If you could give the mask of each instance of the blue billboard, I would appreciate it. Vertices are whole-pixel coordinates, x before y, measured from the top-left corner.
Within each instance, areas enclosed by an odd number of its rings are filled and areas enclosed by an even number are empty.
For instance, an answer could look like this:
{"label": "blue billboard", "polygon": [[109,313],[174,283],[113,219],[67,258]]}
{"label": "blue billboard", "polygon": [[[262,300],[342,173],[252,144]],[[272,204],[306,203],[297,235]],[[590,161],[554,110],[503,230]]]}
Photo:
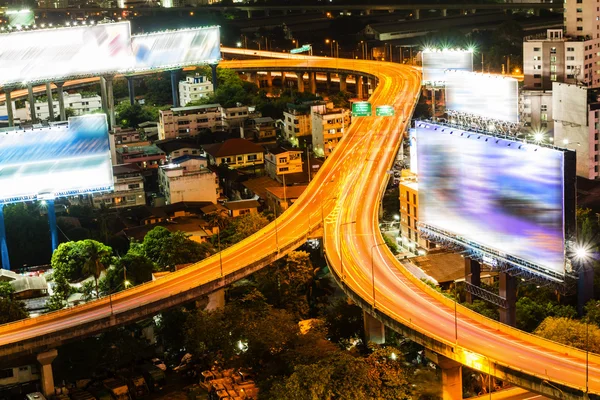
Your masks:
{"label": "blue billboard", "polygon": [[105,114],[93,114],[84,116],[69,118],[68,124],[34,129],[6,131],[0,134],[0,203],[8,203],[102,191],[114,190],[107,121]]}
{"label": "blue billboard", "polygon": [[419,221],[425,228],[430,227],[465,245],[479,250],[490,259],[524,267],[550,277],[565,276],[565,198],[570,199],[565,189],[565,152],[554,149],[435,124],[417,122],[417,146],[419,165]]}

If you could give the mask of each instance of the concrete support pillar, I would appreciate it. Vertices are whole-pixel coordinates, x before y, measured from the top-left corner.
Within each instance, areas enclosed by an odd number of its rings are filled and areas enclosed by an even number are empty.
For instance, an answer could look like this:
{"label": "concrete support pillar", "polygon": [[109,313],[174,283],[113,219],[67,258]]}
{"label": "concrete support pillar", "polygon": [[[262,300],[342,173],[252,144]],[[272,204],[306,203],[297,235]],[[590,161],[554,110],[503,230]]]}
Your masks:
{"label": "concrete support pillar", "polygon": [[347,74],[338,74],[340,83],[340,91],[342,92],[346,92],[347,90],[347,84],[346,80],[347,78]]}
{"label": "concrete support pillar", "polygon": [[173,107],[178,107],[180,106],[179,97],[178,84],[179,86],[179,74],[180,70],[172,70],[171,73],[171,83],[172,99]]}
{"label": "concrete support pillar", "polygon": [[367,89],[368,95],[369,96],[372,94],[376,87],[376,79],[372,78],[368,78],[368,85]]}
{"label": "concrete support pillar", "polygon": [[357,98],[362,99],[363,99],[363,77],[358,75],[355,76],[356,88],[356,92]]}
{"label": "concrete support pillar", "polygon": [[316,94],[316,72],[309,72],[310,90],[312,94]]}
{"label": "concrete support pillar", "polygon": [[578,280],[578,286],[577,290],[578,296],[578,315],[583,316],[585,304],[594,297],[594,271],[593,267],[589,265],[584,265],[581,269],[579,273]]}
{"label": "concrete support pillar", "polygon": [[304,87],[304,77],[303,79],[304,72],[302,71],[296,71],[298,87],[298,92],[304,92],[305,88]]}
{"label": "concrete support pillar", "polygon": [[447,9],[442,9],[441,12],[442,17],[446,17],[447,15]]}
{"label": "concrete support pillar", "polygon": [[54,121],[53,99],[52,94],[52,90],[51,83],[47,81],[46,85],[47,105],[48,103],[49,116],[48,121]]}
{"label": "concrete support pillar", "polygon": [[52,253],[57,249],[58,245],[58,236],[56,216],[54,203],[54,199],[46,201],[47,210],[51,239]]}
{"label": "concrete support pillar", "polygon": [[[466,256],[464,260],[465,262],[465,281],[475,286],[481,286],[481,276],[480,278],[481,270],[481,266],[479,262],[472,259]],[[473,303],[473,295],[467,291],[466,294],[466,301],[471,304]]]}
{"label": "concrete support pillar", "polygon": [[[64,82],[56,82],[54,83],[57,88],[57,93],[59,108],[59,113],[60,121],[65,121],[67,120],[66,115],[66,110],[64,102],[64,94],[63,90]],[[103,88],[102,82],[101,84],[101,88]]]}
{"label": "concrete support pillar", "polygon": [[217,66],[217,64],[211,64],[212,81],[213,85],[213,92],[217,93],[216,92],[218,88]]}
{"label": "concrete support pillar", "polygon": [[281,83],[282,89],[285,89],[286,83],[286,75],[285,71],[282,71],[281,74]]}
{"label": "concrete support pillar", "polygon": [[415,20],[419,20],[420,18],[420,9],[415,9],[413,13],[413,14]]}
{"label": "concrete support pillar", "polygon": [[385,344],[385,325],[380,321],[376,319],[365,311],[363,311],[364,326],[365,338],[366,342],[372,342],[378,344]]}
{"label": "concrete support pillar", "polygon": [[248,8],[247,13],[247,18],[250,19],[252,18],[252,10],[249,10]]}
{"label": "concrete support pillar", "polygon": [[538,16],[539,18],[540,14],[540,9],[537,8],[533,10],[534,14],[534,16]]}
{"label": "concrete support pillar", "polygon": [[442,400],[462,400],[462,365],[455,361],[426,349],[425,352],[425,356],[441,368],[442,376]]}
{"label": "concrete support pillar", "polygon": [[207,311],[213,311],[224,308],[225,304],[225,290],[226,289],[222,288],[208,295],[208,303],[205,309]]}
{"label": "concrete support pillar", "polygon": [[109,120],[111,130],[116,124],[116,120],[115,109],[113,89],[113,84],[114,76],[105,76],[106,91],[106,95]]}
{"label": "concrete support pillar", "polygon": [[5,97],[7,109],[8,123],[9,128],[14,126],[14,119],[11,94],[11,89],[5,88],[4,89]]}
{"label": "concrete support pillar", "polygon": [[326,83],[327,81],[326,86],[328,91],[330,90],[331,86],[331,73],[327,72],[326,75]]}
{"label": "concrete support pillar", "polygon": [[370,9],[366,9],[365,11],[364,9],[364,15],[369,15],[371,14],[371,10]]}
{"label": "concrete support pillar", "polygon": [[4,218],[3,210],[4,204],[0,204],[0,249],[2,265],[2,269],[10,270],[10,263],[9,256],[6,239],[6,234]]}
{"label": "concrete support pillar", "polygon": [[476,9],[471,9],[471,14],[475,14],[476,13]]}
{"label": "concrete support pillar", "polygon": [[512,326],[516,326],[516,296],[517,282],[516,278],[504,272],[500,272],[499,277],[500,278],[499,285],[499,293],[500,297],[505,298],[508,306],[506,308],[500,307],[499,310],[500,322]]}
{"label": "concrete support pillar", "polygon": [[31,120],[34,124],[37,120],[35,106],[35,101],[33,91],[33,86],[30,82],[27,86],[28,94],[28,100],[30,107]]}
{"label": "concrete support pillar", "polygon": [[130,104],[132,107],[135,103],[135,89],[134,85],[135,81],[133,76],[126,76],[128,89],[128,93]]}
{"label": "concrete support pillar", "polygon": [[55,394],[54,385],[54,381],[52,367],[52,361],[56,358],[58,350],[54,349],[37,355],[37,360],[41,367],[40,369],[42,392],[47,398]]}
{"label": "concrete support pillar", "polygon": [[[108,107],[107,95],[106,88],[106,80],[103,76],[102,78],[101,76],[100,81],[101,97],[102,109],[104,113],[108,116],[109,112]],[[60,97],[59,100],[60,102]]]}
{"label": "concrete support pillar", "polygon": [[273,84],[273,80],[272,75],[270,71],[267,71],[266,75],[267,87],[271,88]]}

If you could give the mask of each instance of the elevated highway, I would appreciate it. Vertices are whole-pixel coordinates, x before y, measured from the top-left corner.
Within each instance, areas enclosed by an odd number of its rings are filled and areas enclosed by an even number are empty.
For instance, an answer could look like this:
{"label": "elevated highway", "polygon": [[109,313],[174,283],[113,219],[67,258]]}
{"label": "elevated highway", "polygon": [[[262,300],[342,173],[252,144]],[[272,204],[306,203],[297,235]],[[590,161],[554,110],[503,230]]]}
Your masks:
{"label": "elevated highway", "polygon": [[[370,314],[439,355],[441,366],[447,360],[471,367],[550,398],[575,399],[584,397],[587,385],[590,399],[600,396],[600,356],[586,353],[582,351],[542,339],[488,319],[454,303],[410,274],[385,246],[378,227],[379,202],[386,185],[387,170],[392,163],[417,100],[420,89],[420,72],[413,67],[381,62],[324,58],[262,52],[262,57],[284,57],[276,60],[223,61],[224,68],[278,68],[282,70],[341,69],[377,77],[379,83],[370,100],[374,106],[392,104],[396,109],[395,117],[370,117],[356,118],[342,140],[301,197],[276,221],[242,242],[222,252],[222,268],[217,255],[153,282],[139,286],[112,296],[112,306],[106,298],[80,306],[30,319],[0,326],[0,360],[5,361],[17,355],[33,354],[52,349],[64,342],[143,318],[220,288],[270,263],[303,243],[309,234],[322,226],[324,230],[324,246],[332,271],[344,290]],[[222,49],[226,53],[241,54],[246,50]],[[454,391],[446,398],[458,398]]]}

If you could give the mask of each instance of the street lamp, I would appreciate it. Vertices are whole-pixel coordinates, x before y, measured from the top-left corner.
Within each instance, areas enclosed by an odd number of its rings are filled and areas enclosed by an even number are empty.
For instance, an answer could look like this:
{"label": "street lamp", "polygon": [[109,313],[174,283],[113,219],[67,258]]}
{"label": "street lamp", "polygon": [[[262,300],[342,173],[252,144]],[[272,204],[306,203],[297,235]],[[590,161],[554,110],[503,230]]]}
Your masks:
{"label": "street lamp", "polygon": [[377,243],[371,246],[371,258],[372,274],[372,278],[373,298],[373,308],[376,308],[376,296],[375,285],[374,264],[373,251],[376,247],[387,244],[384,242],[380,242],[382,243]]}
{"label": "street lamp", "polygon": [[352,221],[350,222],[342,223],[340,226],[340,231],[338,237],[338,246],[340,253],[341,273],[341,280],[343,283],[344,279],[343,260],[343,252],[341,247],[342,227],[346,225],[355,224],[356,222],[357,221]]}
{"label": "street lamp", "polygon": [[242,43],[241,42],[237,42],[236,45],[239,49],[240,48],[242,47]]}
{"label": "street lamp", "polygon": [[113,290],[109,291],[109,302],[111,310],[111,315],[113,315],[112,294],[120,287],[123,286],[125,290],[126,288],[132,284],[127,280],[125,280],[120,284]]}
{"label": "street lamp", "polygon": [[329,40],[331,39],[326,39],[325,42],[326,44],[330,44],[330,55],[333,59],[333,41]]}

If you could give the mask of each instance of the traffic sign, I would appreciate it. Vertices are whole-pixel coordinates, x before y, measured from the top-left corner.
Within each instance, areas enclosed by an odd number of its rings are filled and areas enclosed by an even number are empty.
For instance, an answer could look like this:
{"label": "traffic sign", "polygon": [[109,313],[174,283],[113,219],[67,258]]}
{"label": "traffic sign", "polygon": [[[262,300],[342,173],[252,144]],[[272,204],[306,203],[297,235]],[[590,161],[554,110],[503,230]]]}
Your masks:
{"label": "traffic sign", "polygon": [[311,50],[311,46],[310,44],[306,44],[302,46],[301,47],[290,50],[290,53],[295,54],[304,52],[309,51]]}
{"label": "traffic sign", "polygon": [[394,106],[385,105],[383,106],[377,106],[376,109],[376,116],[393,116],[395,115],[395,111],[393,107]]}
{"label": "traffic sign", "polygon": [[354,102],[356,103],[352,103],[352,116],[355,117],[360,117],[371,116],[372,114],[372,107],[371,103],[367,102]]}

